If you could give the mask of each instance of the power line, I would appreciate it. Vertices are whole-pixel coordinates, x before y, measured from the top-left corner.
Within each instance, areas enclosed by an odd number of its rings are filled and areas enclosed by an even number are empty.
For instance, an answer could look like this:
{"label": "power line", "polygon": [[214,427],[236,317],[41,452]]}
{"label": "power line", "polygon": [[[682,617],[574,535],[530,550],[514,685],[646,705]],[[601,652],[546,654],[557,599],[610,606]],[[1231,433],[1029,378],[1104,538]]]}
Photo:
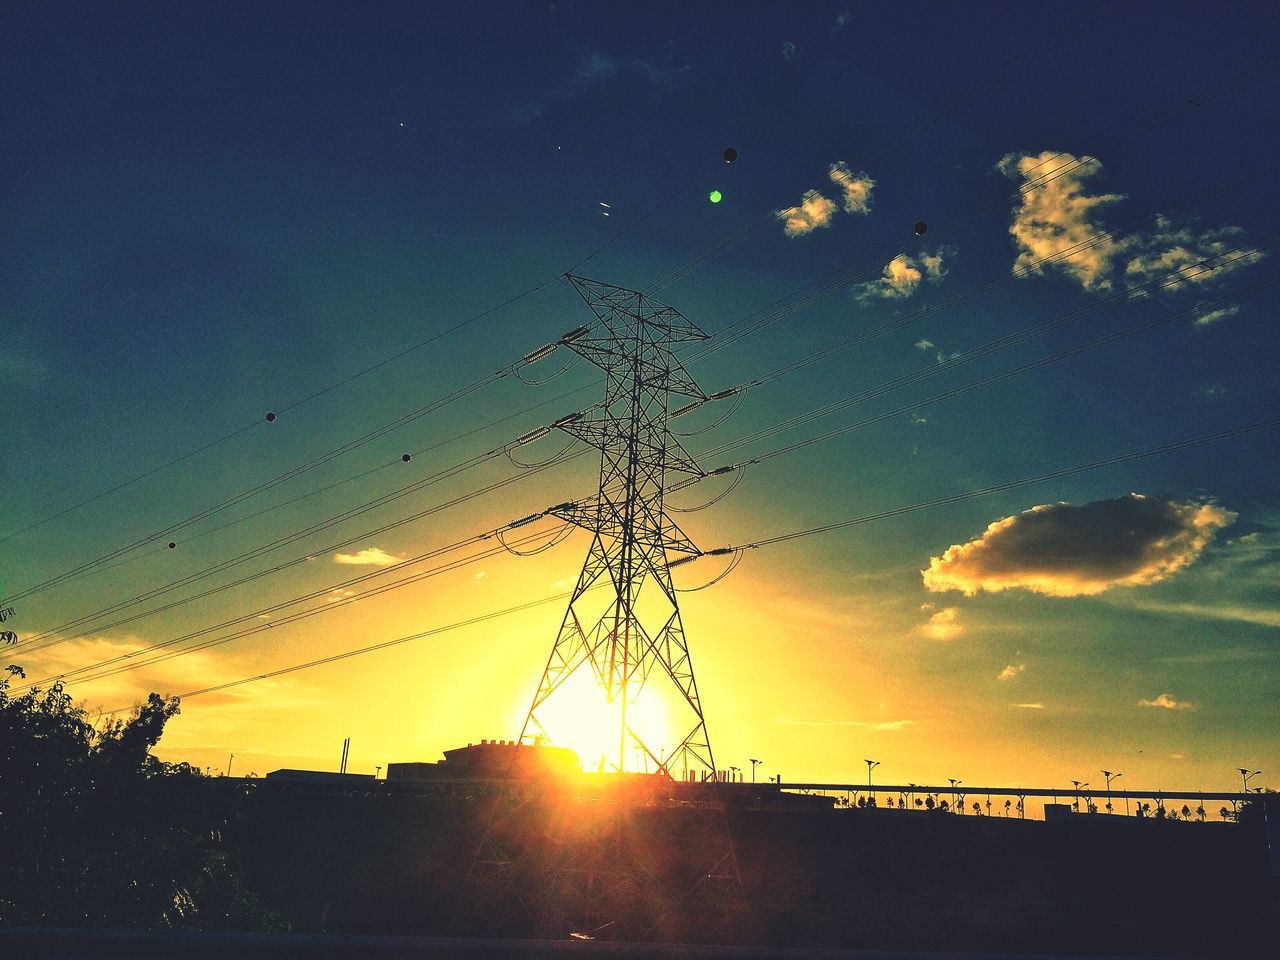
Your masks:
{"label": "power line", "polygon": [[[956,365],[993,353],[997,350],[1026,340],[1036,334],[1059,327],[1083,314],[1098,312],[1145,295],[1152,286],[1191,280],[1196,275],[1176,270],[1143,287],[1038,324],[971,350],[943,364],[938,364],[798,415],[710,450],[709,455],[721,454],[845,408],[855,403],[881,395],[897,387],[918,381]],[[1273,282],[1197,304],[1121,331],[1017,366],[935,395],[824,433],[792,443],[760,455],[745,463],[732,465],[674,486],[673,491],[705,477],[763,462],[935,403],[961,395],[1138,333],[1272,285]],[[198,599],[300,562],[295,560],[185,600],[97,628],[106,629]],[[63,625],[42,635],[49,635],[70,625]],[[83,633],[55,641],[77,639]],[[71,625],[87,622],[97,616],[77,621]],[[131,604],[125,602],[112,609],[118,609]],[[338,546],[364,538],[356,537]]]}
{"label": "power line", "polygon": [[[677,197],[686,192],[696,184],[700,175],[696,175],[679,188],[666,196],[638,217],[625,225],[612,236],[566,270],[555,274],[490,307],[354,373],[306,395],[280,408],[280,412],[289,412],[411,354],[537,293],[587,264],[599,254],[670,204]],[[259,418],[205,444],[160,464],[19,529],[0,536],[0,543],[21,535],[171,467],[231,440],[261,425],[264,421]],[[806,93],[802,93],[802,98],[810,97],[852,69],[853,64],[847,64]],[[784,110],[773,119],[761,125],[747,141],[753,140],[785,115]]]}
{"label": "power line", "polygon": [[[181,579],[50,629],[27,639],[24,643],[40,645],[23,648],[34,652],[57,644],[84,637],[89,633],[110,629],[188,604],[301,564],[317,554],[330,552],[448,509],[504,487],[570,459],[566,456],[481,487],[378,527],[307,552],[236,580],[149,610],[104,624],[97,624],[87,631],[65,636],[54,636],[64,629],[82,627],[101,618],[218,573],[342,521],[331,520],[285,537]],[[439,479],[438,475],[413,486],[421,486]]]}
{"label": "power line", "polygon": [[[820,436],[770,452],[752,461],[759,462],[864,426],[883,421],[1059,361],[1230,301],[1273,286],[1280,281],[1272,280],[1221,297],[1199,301],[1194,305],[1020,365],[906,405]],[[1029,339],[1036,334],[1063,326],[1080,317],[1068,314],[990,342],[947,360],[799,414],[709,451],[706,455],[718,455],[833,413],[868,399],[873,399],[902,386],[910,385]],[[1091,307],[1086,315],[1140,299],[1139,294],[1126,299]]]}
{"label": "power line", "polygon": [[[408,566],[495,538],[503,527],[467,538],[388,567],[256,610],[177,637],[151,644],[130,652],[29,683],[28,688],[53,680],[78,677],[86,683],[148,666],[300,621],[450,572],[475,562],[510,551],[505,545],[490,546],[468,556],[446,562],[389,583],[379,584],[349,596],[326,599],[324,603],[220,637],[216,637],[188,647],[163,653],[146,660],[122,665],[125,661],[230,627],[267,616],[288,608],[403,569]],[[545,533],[533,533],[519,539],[517,545],[533,542],[544,537]]]}
{"label": "power line", "polygon": [[[1123,463],[1130,462],[1198,445],[1280,427],[1280,416],[1143,450],[1102,459],[1038,475],[875,513],[705,552],[698,556],[712,556],[758,548],[945,505]],[[570,594],[565,592],[408,635],[228,682],[175,695],[181,700],[342,660],[473,625],[566,599]],[[117,713],[131,708],[122,707],[108,712]]]}
{"label": "power line", "polygon": [[[1280,54],[1264,58],[1253,65],[1188,97],[1179,97],[1170,107],[1158,102],[1148,109],[1155,111],[1154,115],[1127,121],[1128,127],[1100,145],[1100,149],[1108,149],[1189,113],[1253,81],[1280,62]],[[777,211],[772,211],[751,222],[733,234],[730,243],[722,241],[703,253],[659,278],[647,288],[647,292],[657,292],[682,279],[711,260],[733,248],[764,227],[778,220]],[[996,190],[980,196],[975,205],[965,213],[960,212],[936,218],[932,232],[934,241],[939,237],[939,221],[943,233],[976,219],[984,210],[1001,202],[1007,194],[1005,190]],[[1053,170],[1040,173],[1036,179],[1061,177],[1092,159],[1087,157],[1073,159]],[[1029,174],[1069,154],[1060,152],[1052,155],[1029,169]],[[717,341],[723,331],[719,331],[712,336]],[[852,166],[861,166],[866,162],[860,160]],[[1028,185],[1022,184],[1023,192]]]}
{"label": "power line", "polygon": [[[673,492],[709,476],[715,476],[733,470],[739,470],[749,464],[756,464],[835,437],[859,428],[894,417],[905,411],[911,410],[985,386],[1079,353],[1097,346],[1115,341],[1199,310],[1232,298],[1223,297],[1213,301],[1199,303],[1192,307],[1144,323],[1120,332],[1039,359],[945,392],[930,398],[833,430],[821,435],[796,442],[757,457],[744,464],[737,464],[711,471],[676,484],[669,489]],[[720,452],[740,446],[763,435],[778,432],[793,423],[787,422],[779,427],[724,445],[714,452]],[[537,513],[524,521],[516,521],[517,525],[541,515]],[[319,593],[325,593],[337,588],[327,587]],[[288,606],[300,600],[285,601],[284,606]],[[202,632],[221,628],[221,624]],[[726,492],[711,502],[721,499]],[[727,548],[716,553],[729,552]],[[814,418],[808,415],[805,420]]]}
{"label": "power line", "polygon": [[1108,466],[1131,462],[1190,447],[1280,427],[1280,417],[1272,417],[1248,424],[1165,444],[1139,451],[1115,456],[945,497],[782,534],[712,551],[708,551],[706,555],[710,555],[763,547],[901,515],[923,509],[968,500],[1033,484],[1067,477]]}
{"label": "power line", "polygon": [[[976,98],[985,86],[1006,80],[1031,63],[1059,47],[1117,9],[1117,4],[1100,4],[1087,14],[1081,14],[1046,34],[1033,48],[1045,43],[1045,47],[1030,55],[1016,54],[954,93],[938,107],[923,112],[888,136],[848,165],[848,172],[831,178],[833,184],[838,185],[848,179],[853,173],[889,150],[914,136]],[[739,244],[762,228],[778,221],[780,211],[772,208],[730,235],[659,277],[646,288],[646,292],[655,293],[673,284]],[[1071,33],[1067,29],[1086,20],[1083,26]]]}
{"label": "power line", "polygon": [[[184,537],[182,545],[187,546],[195,541],[292,505],[360,479],[368,477],[391,468],[402,467],[404,463],[453,443],[469,438],[497,426],[511,421],[549,405],[569,399],[591,389],[594,385],[588,384],[531,405],[487,423],[431,444],[423,448],[409,451],[406,460],[404,455],[382,464],[347,476],[341,479],[217,526]],[[162,544],[157,549],[124,557],[119,562],[97,567],[85,573],[99,573],[150,556],[165,552],[167,548]]]}

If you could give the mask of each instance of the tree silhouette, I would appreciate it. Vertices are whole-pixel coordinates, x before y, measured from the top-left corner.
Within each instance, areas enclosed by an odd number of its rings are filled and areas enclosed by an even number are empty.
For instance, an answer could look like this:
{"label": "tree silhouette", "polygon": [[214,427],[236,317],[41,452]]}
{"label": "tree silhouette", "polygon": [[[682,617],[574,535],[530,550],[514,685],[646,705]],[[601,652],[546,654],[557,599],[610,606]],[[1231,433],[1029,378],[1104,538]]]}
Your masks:
{"label": "tree silhouette", "polygon": [[1004,816],[1007,817],[1009,816],[1010,809],[1012,805],[1012,799],[1006,799],[1004,805]]}
{"label": "tree silhouette", "polygon": [[4,868],[0,870],[0,914],[5,922],[53,926],[190,927],[269,928],[277,923],[260,909],[220,840],[223,828],[236,813],[234,792],[216,791],[186,764],[165,764],[150,754],[180,704],[153,693],[127,718],[106,719],[95,726],[60,684],[10,696],[10,680],[23,672],[13,665],[0,674],[0,849],[4,851]]}
{"label": "tree silhouette", "polygon": [[925,806],[928,810],[932,810],[935,806],[935,802],[932,796],[927,796],[924,802]]}

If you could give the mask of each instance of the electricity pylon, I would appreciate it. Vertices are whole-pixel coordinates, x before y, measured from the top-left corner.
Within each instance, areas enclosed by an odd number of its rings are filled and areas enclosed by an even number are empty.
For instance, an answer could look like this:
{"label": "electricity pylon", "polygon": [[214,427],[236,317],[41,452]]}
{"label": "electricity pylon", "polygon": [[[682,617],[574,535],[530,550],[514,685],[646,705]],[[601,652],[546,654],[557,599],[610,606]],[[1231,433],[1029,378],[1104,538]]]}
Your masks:
{"label": "electricity pylon", "polygon": [[[617,756],[611,767],[626,772],[629,748],[639,750],[662,772],[700,770],[714,778],[716,767],[669,567],[669,553],[696,556],[700,552],[664,511],[664,492],[668,473],[704,474],[670,431],[671,402],[683,398],[695,404],[708,399],[672,351],[676,344],[707,339],[707,335],[674,309],[635,291],[574,276],[567,277],[598,321],[567,336],[561,343],[605,371],[605,401],[584,414],[555,424],[559,429],[601,450],[598,494],[592,499],[559,505],[546,512],[592,532],[593,539],[521,733],[554,739],[542,722],[548,704],[573,674],[586,667],[617,716]],[[647,685],[664,684],[676,693],[678,746],[661,756],[642,738],[629,718]]]}

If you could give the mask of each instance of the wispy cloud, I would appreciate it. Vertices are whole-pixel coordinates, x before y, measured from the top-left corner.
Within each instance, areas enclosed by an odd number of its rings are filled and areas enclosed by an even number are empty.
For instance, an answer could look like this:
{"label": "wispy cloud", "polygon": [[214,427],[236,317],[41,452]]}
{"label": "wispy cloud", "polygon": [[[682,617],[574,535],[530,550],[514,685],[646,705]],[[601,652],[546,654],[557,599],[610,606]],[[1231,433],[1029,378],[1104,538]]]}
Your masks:
{"label": "wispy cloud", "polygon": [[1213,309],[1197,315],[1195,321],[1195,325],[1200,326],[1207,326],[1227,318],[1237,315],[1241,308],[1237,306],[1224,307],[1226,308]]}
{"label": "wispy cloud", "polygon": [[353,554],[336,553],[333,557],[334,562],[341,564],[358,565],[387,566],[402,562],[402,558],[394,556],[377,547],[371,547],[359,551]]}
{"label": "wispy cloud", "polygon": [[1219,530],[1233,522],[1237,515],[1213,504],[1180,503],[1134,493],[1118,498],[1074,506],[1063,503],[1035,506],[1022,513],[993,522],[977,540],[951,546],[922,573],[925,587],[933,591],[959,590],[967,595],[1018,588],[1056,597],[1095,595],[1118,586],[1141,586],[1156,583],[1194,562]]}
{"label": "wispy cloud", "polygon": [[889,721],[864,721],[858,720],[776,717],[773,722],[791,725],[830,727],[851,727],[866,728],[878,731],[895,731],[904,729],[908,726],[913,725],[916,721],[904,719]]}
{"label": "wispy cloud", "polygon": [[1016,665],[1007,665],[999,673],[997,678],[1002,681],[1007,681],[1013,679],[1020,674],[1025,672],[1026,667],[1025,663]]}
{"label": "wispy cloud", "polygon": [[580,53],[563,82],[524,93],[505,115],[505,122],[517,126],[527,125],[552,112],[556,106],[590,96],[624,77],[660,91],[674,87],[693,68],[688,58],[682,53],[678,44],[668,43],[658,56],[619,56],[600,50]]}
{"label": "wispy cloud", "polygon": [[1015,703],[1013,706],[1020,709],[1025,709],[1040,710],[1044,709],[1044,703],[1033,702],[1031,703]]}
{"label": "wispy cloud", "polygon": [[852,18],[849,9],[844,9],[839,12],[836,17],[832,28],[829,35],[833,38],[840,34],[850,22]]}
{"label": "wispy cloud", "polygon": [[1139,700],[1138,706],[1171,710],[1190,710],[1194,709],[1194,705],[1190,702],[1177,700],[1171,695],[1167,693],[1162,693],[1151,700]]}
{"label": "wispy cloud", "polygon": [[915,343],[914,345],[917,350],[926,351],[933,349],[935,345],[932,341],[922,338]]}
{"label": "wispy cloud", "polygon": [[797,44],[792,41],[788,40],[782,43],[781,52],[783,59],[788,62],[792,61],[799,55],[799,48]]}

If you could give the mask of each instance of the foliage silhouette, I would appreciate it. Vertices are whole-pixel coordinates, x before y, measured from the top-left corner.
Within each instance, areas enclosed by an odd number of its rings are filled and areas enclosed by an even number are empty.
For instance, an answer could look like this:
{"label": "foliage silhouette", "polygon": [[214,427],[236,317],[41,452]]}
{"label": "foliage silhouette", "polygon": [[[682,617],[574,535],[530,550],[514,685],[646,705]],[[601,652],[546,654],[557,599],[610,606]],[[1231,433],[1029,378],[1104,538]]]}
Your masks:
{"label": "foliage silhouette", "polygon": [[0,847],[6,863],[0,873],[0,923],[82,927],[163,927],[269,929],[279,924],[259,908],[236,863],[222,843],[222,830],[244,802],[233,785],[210,781],[185,764],[169,765],[150,755],[169,720],[179,712],[179,702],[153,693],[127,719],[104,718],[95,723],[59,684],[10,696],[10,679],[23,671],[12,665],[0,674]]}

